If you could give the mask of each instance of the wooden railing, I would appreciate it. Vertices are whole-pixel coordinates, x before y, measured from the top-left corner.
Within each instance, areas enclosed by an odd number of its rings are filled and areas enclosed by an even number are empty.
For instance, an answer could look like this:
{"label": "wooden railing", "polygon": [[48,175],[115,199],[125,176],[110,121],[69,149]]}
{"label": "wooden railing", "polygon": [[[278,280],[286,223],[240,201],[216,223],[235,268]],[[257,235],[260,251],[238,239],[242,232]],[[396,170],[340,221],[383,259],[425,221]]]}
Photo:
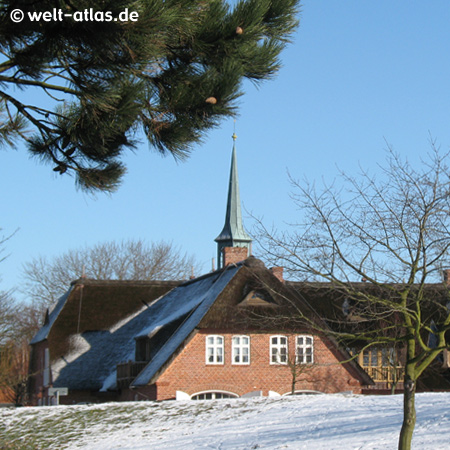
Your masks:
{"label": "wooden railing", "polygon": [[375,382],[381,382],[388,383],[399,382],[403,381],[404,373],[404,367],[363,367],[363,368]]}
{"label": "wooden railing", "polygon": [[137,362],[133,361],[126,362],[117,364],[117,387],[121,389],[126,388],[130,385],[131,382],[135,379],[148,363],[149,362],[141,361]]}

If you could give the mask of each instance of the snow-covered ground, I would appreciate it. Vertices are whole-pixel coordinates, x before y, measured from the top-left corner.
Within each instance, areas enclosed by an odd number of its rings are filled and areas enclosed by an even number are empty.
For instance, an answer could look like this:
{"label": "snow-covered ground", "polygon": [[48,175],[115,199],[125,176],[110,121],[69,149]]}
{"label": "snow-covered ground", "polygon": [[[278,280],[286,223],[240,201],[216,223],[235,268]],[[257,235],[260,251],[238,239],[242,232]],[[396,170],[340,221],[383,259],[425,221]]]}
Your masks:
{"label": "snow-covered ground", "polygon": [[[122,449],[145,450],[195,450],[199,449],[244,450],[256,449],[361,450],[381,450],[396,449],[402,417],[402,395],[384,396],[318,395],[294,397],[177,402],[108,403],[110,404],[11,409],[0,410],[0,444],[11,442],[28,442],[31,448],[39,448],[43,444],[46,448],[65,449],[117,450]],[[417,423],[413,443],[413,449],[446,450],[450,448],[450,393],[444,393],[417,394]]]}

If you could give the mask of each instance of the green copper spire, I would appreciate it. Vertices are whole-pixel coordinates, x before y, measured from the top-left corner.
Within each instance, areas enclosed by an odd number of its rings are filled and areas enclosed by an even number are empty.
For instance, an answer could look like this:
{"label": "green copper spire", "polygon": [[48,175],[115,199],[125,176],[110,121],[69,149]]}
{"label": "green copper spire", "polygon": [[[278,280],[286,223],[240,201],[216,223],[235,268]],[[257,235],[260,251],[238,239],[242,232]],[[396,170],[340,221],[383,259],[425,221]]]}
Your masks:
{"label": "green copper spire", "polygon": [[240,199],[238,175],[236,155],[236,140],[237,136],[233,132],[233,146],[231,164],[229,183],[227,205],[225,224],[221,233],[215,240],[218,246],[218,268],[223,267],[223,258],[222,251],[224,247],[246,247],[249,255],[252,240],[245,230],[243,225]]}

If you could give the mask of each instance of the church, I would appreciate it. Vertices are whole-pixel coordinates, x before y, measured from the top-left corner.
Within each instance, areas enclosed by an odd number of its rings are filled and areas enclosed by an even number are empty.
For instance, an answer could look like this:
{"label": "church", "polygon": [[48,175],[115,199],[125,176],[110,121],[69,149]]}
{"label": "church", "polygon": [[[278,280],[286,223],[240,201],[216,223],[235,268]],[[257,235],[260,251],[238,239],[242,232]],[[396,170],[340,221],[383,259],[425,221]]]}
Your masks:
{"label": "church", "polygon": [[93,280],[82,278],[73,282],[67,291],[47,313],[43,325],[31,342],[29,398],[32,405],[73,404],[82,402],[188,400],[287,395],[307,393],[387,393],[392,386],[402,389],[403,368],[397,357],[392,365],[391,349],[372,347],[357,354],[357,350],[337,341],[332,331],[332,323],[345,323],[348,306],[343,298],[322,283],[312,289],[310,285],[284,280],[282,267],[268,268],[250,253],[252,240],[245,230],[242,218],[236,156],[236,136],[234,135],[224,228],[216,239],[218,269],[187,281],[143,281]]}

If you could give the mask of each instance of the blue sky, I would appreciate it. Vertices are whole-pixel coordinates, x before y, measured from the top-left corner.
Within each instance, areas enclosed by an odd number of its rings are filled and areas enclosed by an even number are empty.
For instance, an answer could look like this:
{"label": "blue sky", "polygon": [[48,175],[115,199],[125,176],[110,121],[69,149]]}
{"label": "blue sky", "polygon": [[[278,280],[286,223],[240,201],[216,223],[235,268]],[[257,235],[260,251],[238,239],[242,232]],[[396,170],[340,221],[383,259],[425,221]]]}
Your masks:
{"label": "blue sky", "polygon": [[[430,134],[445,151],[450,148],[450,6],[448,0],[419,1],[365,0],[304,0],[300,26],[294,42],[282,55],[283,67],[276,78],[256,88],[251,83],[245,84],[246,94],[240,99],[240,113],[236,125],[239,175],[245,225],[250,234],[253,226],[249,213],[262,217],[267,224],[282,229],[301,215],[301,211],[296,211],[289,197],[288,170],[294,177],[312,180],[333,179],[339,169],[356,174],[359,165],[371,168],[385,159],[386,141],[399,153],[415,162],[428,151]],[[162,158],[143,142],[136,152],[125,156],[128,173],[121,188],[113,195],[99,194],[95,197],[76,190],[73,178],[55,175],[50,168],[30,159],[22,146],[16,150],[0,149],[0,225],[5,236],[19,229],[6,245],[7,260],[0,264],[1,290],[8,290],[21,285],[23,264],[38,256],[54,257],[68,250],[105,241],[139,238],[149,241],[170,241],[198,259],[207,272],[216,253],[215,238],[223,227],[234,121],[228,120],[210,134],[185,163],[177,163],[170,157]]]}

